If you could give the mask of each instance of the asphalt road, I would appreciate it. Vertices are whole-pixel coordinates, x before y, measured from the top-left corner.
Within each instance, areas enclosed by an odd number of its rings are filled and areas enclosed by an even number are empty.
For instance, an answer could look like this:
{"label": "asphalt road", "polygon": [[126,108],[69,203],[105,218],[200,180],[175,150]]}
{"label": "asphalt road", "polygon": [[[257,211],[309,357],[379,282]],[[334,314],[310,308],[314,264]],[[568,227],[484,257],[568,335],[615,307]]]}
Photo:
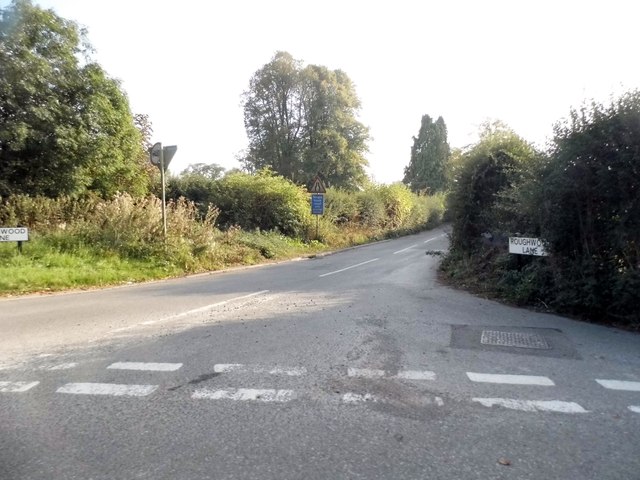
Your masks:
{"label": "asphalt road", "polygon": [[640,335],[511,307],[442,286],[436,279],[438,257],[425,255],[425,250],[445,250],[449,241],[441,229],[318,258],[99,291],[0,300],[0,480],[47,479],[583,479],[640,479]]}

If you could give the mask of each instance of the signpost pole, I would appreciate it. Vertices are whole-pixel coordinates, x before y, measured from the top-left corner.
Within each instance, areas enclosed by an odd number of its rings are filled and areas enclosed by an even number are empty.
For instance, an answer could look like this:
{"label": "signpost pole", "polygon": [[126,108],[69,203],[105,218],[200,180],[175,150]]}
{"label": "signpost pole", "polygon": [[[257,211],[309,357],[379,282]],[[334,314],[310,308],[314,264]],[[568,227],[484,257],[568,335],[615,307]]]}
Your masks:
{"label": "signpost pole", "polygon": [[165,207],[166,200],[165,175],[164,155],[163,148],[160,151],[160,169],[162,189],[162,203],[161,207],[163,226],[163,236],[166,241],[167,231],[166,206]]}

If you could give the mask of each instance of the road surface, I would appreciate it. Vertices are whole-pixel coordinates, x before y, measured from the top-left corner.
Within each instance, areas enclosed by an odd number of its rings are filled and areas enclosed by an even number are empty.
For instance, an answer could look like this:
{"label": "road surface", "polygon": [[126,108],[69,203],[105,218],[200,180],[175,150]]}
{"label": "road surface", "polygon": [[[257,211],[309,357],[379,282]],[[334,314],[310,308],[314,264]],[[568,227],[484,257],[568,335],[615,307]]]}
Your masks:
{"label": "road surface", "polygon": [[0,479],[279,479],[640,479],[640,335],[507,306],[443,286],[437,280],[438,257],[424,252],[447,249],[448,240],[443,228],[317,258],[98,291],[0,299]]}

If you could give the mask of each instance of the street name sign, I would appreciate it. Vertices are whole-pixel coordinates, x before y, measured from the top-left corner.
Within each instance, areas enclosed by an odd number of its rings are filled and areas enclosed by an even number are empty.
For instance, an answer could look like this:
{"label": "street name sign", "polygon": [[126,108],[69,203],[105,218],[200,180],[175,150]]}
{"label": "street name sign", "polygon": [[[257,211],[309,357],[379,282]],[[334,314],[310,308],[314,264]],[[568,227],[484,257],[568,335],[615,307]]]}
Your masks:
{"label": "street name sign", "polygon": [[509,253],[525,255],[544,256],[548,255],[545,248],[545,242],[541,239],[537,238],[517,237],[509,237]]}
{"label": "street name sign", "polygon": [[28,241],[28,228],[20,227],[0,227],[0,241],[4,242],[15,241]]}

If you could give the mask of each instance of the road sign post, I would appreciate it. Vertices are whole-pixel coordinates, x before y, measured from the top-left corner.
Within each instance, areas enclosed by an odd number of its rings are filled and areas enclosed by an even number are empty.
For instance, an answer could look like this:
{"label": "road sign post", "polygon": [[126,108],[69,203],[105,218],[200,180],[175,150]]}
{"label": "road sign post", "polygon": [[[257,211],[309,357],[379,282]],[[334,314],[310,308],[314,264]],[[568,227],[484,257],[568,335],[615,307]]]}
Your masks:
{"label": "road sign post", "polygon": [[166,169],[171,161],[177,150],[177,146],[172,146],[162,147],[162,142],[157,142],[151,148],[149,152],[150,154],[150,160],[151,164],[159,168],[161,177],[162,197],[162,204],[161,204],[163,228],[163,235],[166,240],[167,232],[166,205],[166,197],[165,174]]}
{"label": "road sign post", "polygon": [[17,242],[17,246],[19,254],[23,253],[22,252],[22,243],[29,240],[29,235],[28,228],[19,226],[17,227],[0,227],[0,242],[6,242],[13,241]]}

